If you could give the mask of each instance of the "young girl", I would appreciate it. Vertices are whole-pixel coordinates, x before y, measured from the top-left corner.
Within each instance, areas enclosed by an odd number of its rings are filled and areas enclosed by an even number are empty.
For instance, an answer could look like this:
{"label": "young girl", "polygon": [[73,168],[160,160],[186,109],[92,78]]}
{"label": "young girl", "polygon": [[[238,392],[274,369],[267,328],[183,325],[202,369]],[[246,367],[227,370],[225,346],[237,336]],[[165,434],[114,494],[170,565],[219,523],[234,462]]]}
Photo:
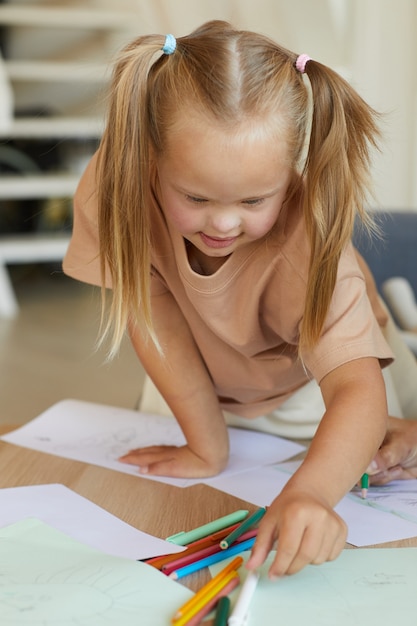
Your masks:
{"label": "young girl", "polygon": [[[254,33],[235,30],[225,22],[213,21],[178,39],[153,35],[140,37],[125,48],[115,66],[107,125],[97,154],[88,167],[76,193],[73,237],[64,264],[65,273],[87,282],[113,289],[105,335],[110,335],[113,356],[126,329],[142,364],[182,428],[187,444],[181,447],[159,446],[132,451],[123,459],[151,475],[198,477],[215,475],[226,467],[229,451],[225,412],[253,427],[276,422],[274,432],[285,435],[298,421],[301,437],[322,417],[302,466],[270,506],[262,524],[247,568],[258,568],[279,538],[270,576],[275,578],[336,557],[345,545],[346,526],[333,508],[361,477],[385,436],[388,406],[381,368],[393,359],[371,307],[351,243],[352,225],[366,194],[369,152],[378,134],[374,113],[347,83],[333,71],[304,55],[299,56]],[[307,414],[297,412],[297,398],[315,378],[322,403],[311,403]]]}

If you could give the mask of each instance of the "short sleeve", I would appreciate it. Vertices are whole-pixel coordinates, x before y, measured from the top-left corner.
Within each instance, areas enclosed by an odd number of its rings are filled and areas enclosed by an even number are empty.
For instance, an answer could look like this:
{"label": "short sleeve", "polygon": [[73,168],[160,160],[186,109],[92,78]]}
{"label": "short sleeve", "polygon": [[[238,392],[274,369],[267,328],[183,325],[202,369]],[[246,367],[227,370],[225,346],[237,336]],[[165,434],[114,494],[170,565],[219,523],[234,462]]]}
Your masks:
{"label": "short sleeve", "polygon": [[[101,286],[102,282],[100,268],[98,222],[98,209],[95,172],[96,164],[96,156],[94,156],[88,165],[80,181],[74,197],[73,228],[72,235],[69,246],[63,261],[63,267],[64,273],[80,281]],[[111,287],[109,272],[107,272],[105,287]]]}
{"label": "short sleeve", "polygon": [[367,285],[363,274],[357,262],[353,248],[349,248],[342,257],[339,266],[338,277],[326,322],[320,339],[316,346],[304,356],[304,362],[307,368],[318,382],[328,373],[346,362],[365,357],[373,357],[378,358],[382,368],[390,364],[393,360],[393,355],[383,335],[379,322],[372,307],[367,291]]}

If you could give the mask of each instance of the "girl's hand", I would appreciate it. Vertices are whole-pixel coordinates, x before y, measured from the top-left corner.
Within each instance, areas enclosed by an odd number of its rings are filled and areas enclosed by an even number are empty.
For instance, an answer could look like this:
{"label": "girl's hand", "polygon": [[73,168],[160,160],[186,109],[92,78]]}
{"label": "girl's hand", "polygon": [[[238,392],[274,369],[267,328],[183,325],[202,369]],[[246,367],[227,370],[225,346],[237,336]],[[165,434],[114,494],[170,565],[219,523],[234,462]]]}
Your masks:
{"label": "girl's hand", "polygon": [[175,446],[159,446],[153,446],[132,450],[117,460],[123,463],[139,466],[139,473],[149,475],[188,478],[199,478],[213,476],[217,474],[225,468],[227,460],[212,458],[205,459],[199,456],[187,445],[179,447]]}
{"label": "girl's hand", "polygon": [[319,498],[307,491],[291,489],[284,490],[273,502],[261,522],[255,544],[250,558],[246,565],[248,569],[253,570],[260,566],[265,560],[277,541],[276,556],[269,570],[270,579],[296,573],[308,564],[318,564],[335,559],[344,547],[347,535],[347,527],[345,523],[336,512]]}
{"label": "girl's hand", "polygon": [[417,478],[417,420],[410,420],[390,417],[386,436],[379,450],[374,459],[366,471],[369,475],[371,484],[385,484],[393,480]]}

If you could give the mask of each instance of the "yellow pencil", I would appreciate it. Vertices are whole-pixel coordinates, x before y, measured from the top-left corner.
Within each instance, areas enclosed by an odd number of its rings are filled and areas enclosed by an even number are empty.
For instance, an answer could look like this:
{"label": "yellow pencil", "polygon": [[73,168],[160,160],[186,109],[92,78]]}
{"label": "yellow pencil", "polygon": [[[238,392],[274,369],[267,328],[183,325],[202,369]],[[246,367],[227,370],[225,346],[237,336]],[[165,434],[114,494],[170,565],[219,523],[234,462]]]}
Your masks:
{"label": "yellow pencil", "polygon": [[207,593],[200,597],[198,601],[191,606],[180,618],[174,621],[175,626],[184,626],[190,622],[205,606],[209,604],[211,600],[217,596],[230,582],[236,579],[239,579],[239,575],[237,571],[233,570],[220,579]]}
{"label": "yellow pencil", "polygon": [[183,616],[185,612],[189,611],[193,606],[199,602],[201,598],[204,598],[209,591],[220,581],[231,572],[235,572],[243,564],[243,559],[241,556],[237,556],[214,577],[195,594],[192,598],[179,608],[171,622],[177,626],[177,620]]}

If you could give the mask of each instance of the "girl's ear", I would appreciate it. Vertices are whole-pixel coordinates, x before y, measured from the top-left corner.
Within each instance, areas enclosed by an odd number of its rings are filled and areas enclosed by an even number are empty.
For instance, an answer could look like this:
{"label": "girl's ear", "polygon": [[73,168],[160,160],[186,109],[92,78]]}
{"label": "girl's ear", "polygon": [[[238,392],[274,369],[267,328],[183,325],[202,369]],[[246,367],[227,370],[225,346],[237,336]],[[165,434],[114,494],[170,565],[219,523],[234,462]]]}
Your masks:
{"label": "girl's ear", "polygon": [[301,174],[294,168],[288,187],[285,199],[285,204],[291,202],[294,197],[300,195],[302,191],[303,183],[303,179]]}

